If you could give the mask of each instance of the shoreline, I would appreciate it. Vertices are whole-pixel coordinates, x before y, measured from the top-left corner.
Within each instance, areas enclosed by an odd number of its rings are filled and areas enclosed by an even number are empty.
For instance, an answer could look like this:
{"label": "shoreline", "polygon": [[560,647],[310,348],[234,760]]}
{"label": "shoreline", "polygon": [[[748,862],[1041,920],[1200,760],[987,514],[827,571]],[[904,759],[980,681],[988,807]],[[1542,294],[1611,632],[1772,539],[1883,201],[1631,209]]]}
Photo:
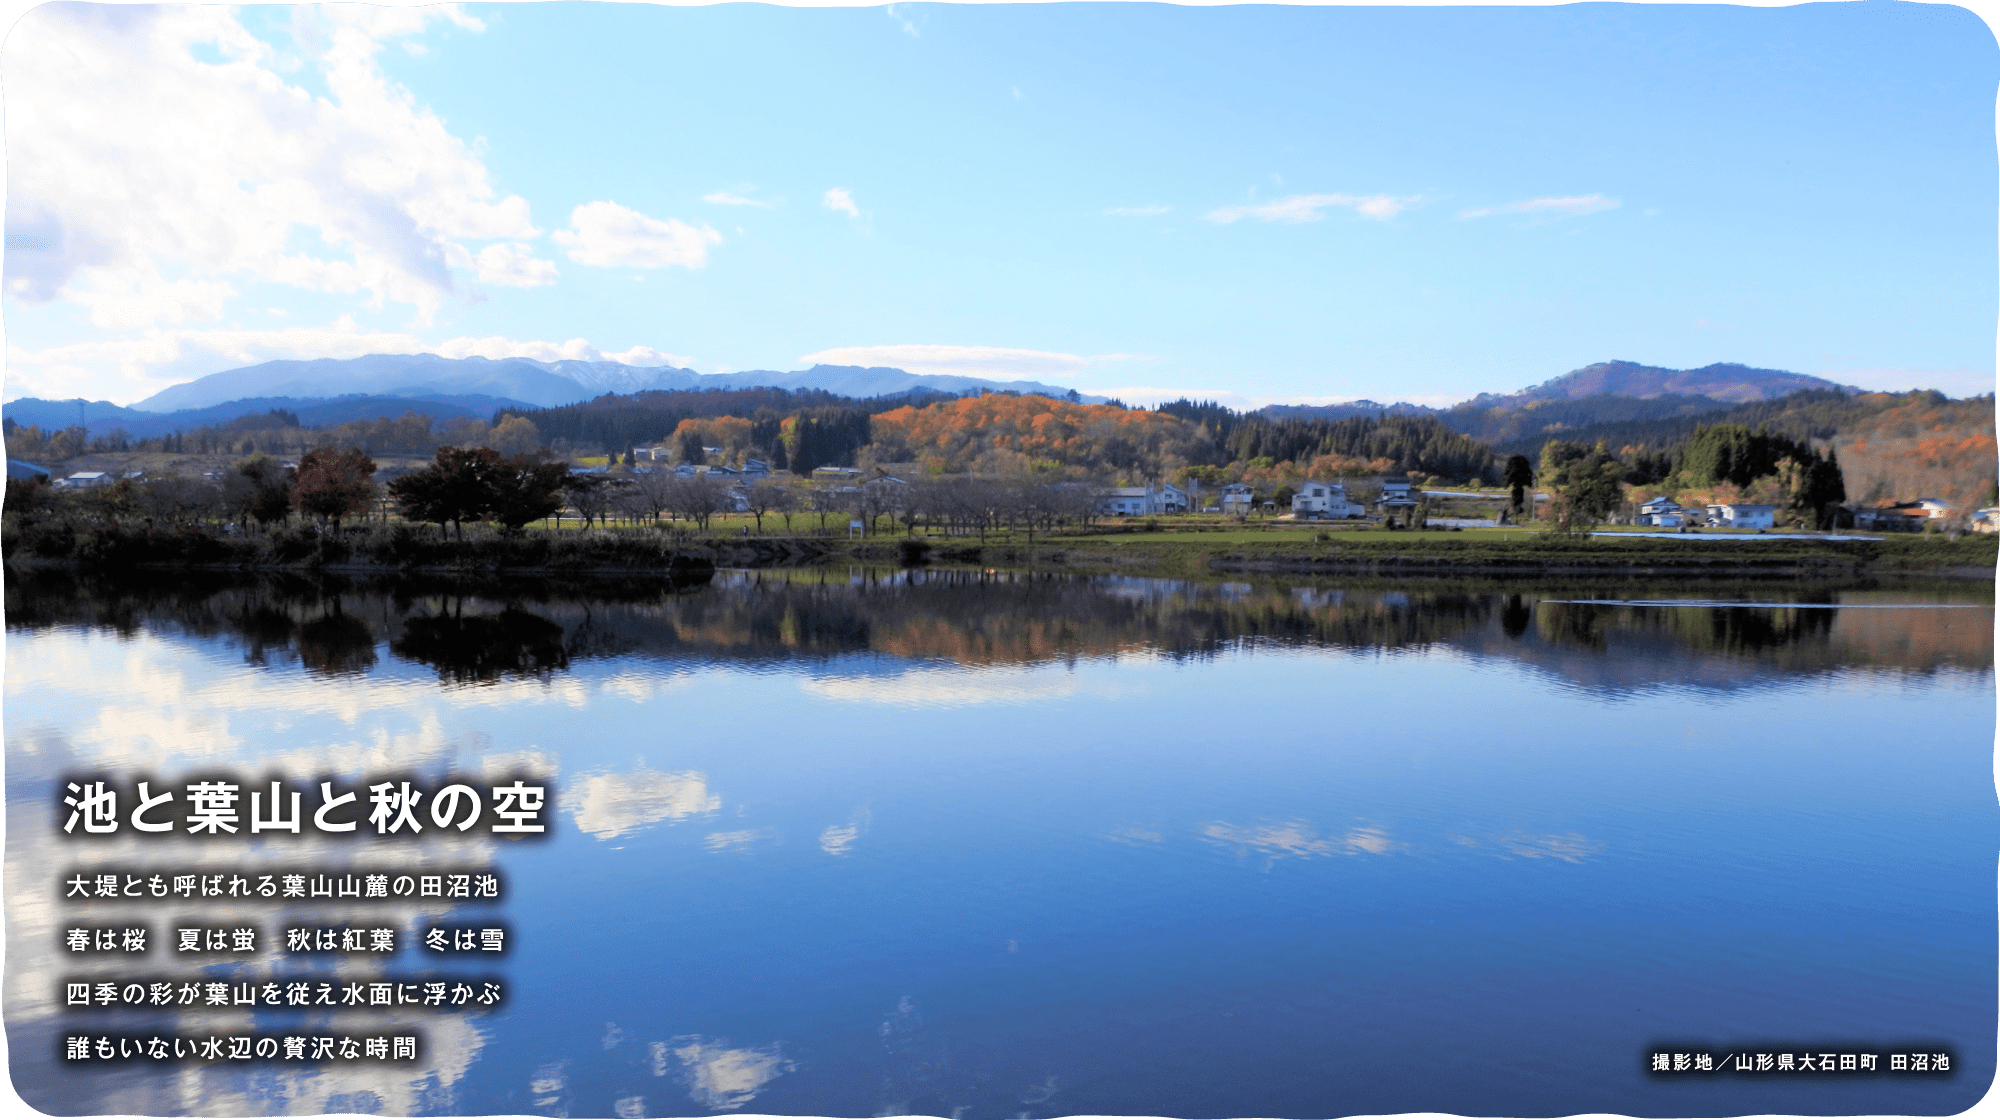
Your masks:
{"label": "shoreline", "polygon": [[10,571],[55,570],[108,574],[123,570],[412,576],[700,578],[722,569],[807,569],[843,564],[907,567],[947,565],[1074,573],[1206,577],[1236,574],[1393,577],[1536,576],[1689,579],[1757,577],[1818,580],[1900,576],[1992,581],[2000,548],[1996,538],[1781,538],[1744,541],[1730,554],[1719,554],[1720,542],[1620,535],[1493,540],[1432,536],[1255,542],[1204,542],[1200,533],[1152,534],[1137,540],[1101,534],[1001,543],[930,537],[900,538],[755,537],[676,541],[641,532],[586,538],[480,536],[464,540],[395,535],[319,539],[297,534],[254,541],[184,533],[138,532],[76,544],[59,556],[11,542],[3,561]]}

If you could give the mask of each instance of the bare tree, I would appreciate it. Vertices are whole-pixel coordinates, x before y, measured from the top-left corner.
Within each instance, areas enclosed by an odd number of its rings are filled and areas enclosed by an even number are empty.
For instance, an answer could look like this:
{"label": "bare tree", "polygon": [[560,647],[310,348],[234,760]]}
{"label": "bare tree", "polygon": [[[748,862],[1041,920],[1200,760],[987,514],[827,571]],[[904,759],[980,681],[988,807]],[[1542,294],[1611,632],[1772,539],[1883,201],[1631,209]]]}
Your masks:
{"label": "bare tree", "polygon": [[900,482],[876,481],[860,486],[852,496],[854,513],[864,522],[864,535],[872,535],[877,521],[881,516],[897,513],[907,500],[907,485]]}
{"label": "bare tree", "polygon": [[771,511],[777,513],[783,518],[787,534],[791,532],[791,522],[794,515],[799,511],[801,504],[799,491],[792,487],[774,484]]}
{"label": "bare tree", "polygon": [[750,511],[756,519],[757,531],[761,534],[761,522],[764,515],[778,508],[788,494],[784,487],[768,479],[762,479],[747,487],[747,503]]}
{"label": "bare tree", "polygon": [[678,477],[669,472],[657,470],[646,470],[633,474],[625,495],[628,508],[642,512],[657,524],[663,511],[672,508],[674,488]]}
{"label": "bare tree", "polygon": [[220,487],[203,479],[167,475],[145,481],[137,489],[138,506],[149,520],[158,520],[171,525],[203,519],[221,512],[224,507]]}
{"label": "bare tree", "polygon": [[812,509],[818,516],[822,533],[826,530],[826,520],[829,513],[844,510],[845,502],[839,488],[827,487],[812,487],[806,491],[806,499]]}
{"label": "bare tree", "polygon": [[675,475],[671,492],[671,508],[677,514],[696,522],[698,529],[705,532],[712,517],[727,508],[730,503],[726,489],[720,482],[706,475],[684,476]]}
{"label": "bare tree", "polygon": [[933,518],[937,505],[937,483],[920,481],[907,486],[897,512],[897,519],[905,525],[907,535],[916,536],[916,526],[929,518]]}
{"label": "bare tree", "polygon": [[600,519],[607,508],[611,495],[607,480],[602,475],[570,474],[563,490],[564,496],[587,528]]}

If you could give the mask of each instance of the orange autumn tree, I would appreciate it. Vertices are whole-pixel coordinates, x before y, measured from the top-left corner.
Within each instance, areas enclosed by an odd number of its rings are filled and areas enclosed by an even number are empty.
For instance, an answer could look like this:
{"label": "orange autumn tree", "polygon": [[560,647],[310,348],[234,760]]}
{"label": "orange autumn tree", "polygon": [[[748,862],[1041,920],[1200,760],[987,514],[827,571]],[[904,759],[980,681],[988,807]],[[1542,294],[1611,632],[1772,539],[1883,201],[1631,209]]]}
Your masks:
{"label": "orange autumn tree", "polygon": [[669,445],[677,448],[690,433],[700,446],[722,448],[724,460],[732,464],[739,462],[742,456],[751,446],[753,425],[751,420],[734,416],[682,419],[669,438]]}
{"label": "orange autumn tree", "polygon": [[991,394],[915,407],[905,407],[877,415],[872,422],[873,458],[879,462],[912,461],[936,462],[943,470],[991,473],[1057,468],[1072,474],[1104,472],[1161,478],[1191,464],[1217,459],[1215,444],[1202,428],[1166,414],[1107,405],[1080,404],[1036,395]]}

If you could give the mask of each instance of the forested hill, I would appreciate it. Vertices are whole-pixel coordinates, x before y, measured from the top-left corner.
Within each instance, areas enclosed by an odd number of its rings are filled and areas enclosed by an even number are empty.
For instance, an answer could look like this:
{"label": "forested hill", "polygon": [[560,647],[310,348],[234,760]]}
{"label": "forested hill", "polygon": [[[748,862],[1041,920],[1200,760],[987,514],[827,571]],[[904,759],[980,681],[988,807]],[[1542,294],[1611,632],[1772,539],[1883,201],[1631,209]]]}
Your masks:
{"label": "forested hill", "polygon": [[1628,398],[1592,398],[1582,401],[1551,402],[1518,409],[1490,409],[1479,413],[1462,406],[1439,416],[1449,427],[1490,441],[1497,455],[1532,454],[1550,437],[1583,443],[1606,442],[1608,446],[1640,452],[1667,452],[1686,442],[1697,426],[1736,424],[1762,429],[1799,441],[1831,441],[1880,414],[1905,407],[1940,411],[1941,422],[1954,426],[1969,423],[1976,429],[1983,414],[1985,429],[1992,429],[1993,402],[1991,395],[1957,402],[1934,391],[1852,394],[1838,390],[1806,390],[1780,398],[1730,406],[1697,398],[1664,397],[1645,402]]}
{"label": "forested hill", "polygon": [[1507,397],[1482,396],[1469,403],[1481,405],[1579,399],[1588,397],[1619,396],[1646,399],[1662,396],[1700,396],[1731,403],[1771,400],[1805,390],[1838,390],[1846,388],[1823,378],[1780,370],[1755,368],[1736,363],[1717,363],[1693,369],[1678,370],[1616,360],[1589,365]]}

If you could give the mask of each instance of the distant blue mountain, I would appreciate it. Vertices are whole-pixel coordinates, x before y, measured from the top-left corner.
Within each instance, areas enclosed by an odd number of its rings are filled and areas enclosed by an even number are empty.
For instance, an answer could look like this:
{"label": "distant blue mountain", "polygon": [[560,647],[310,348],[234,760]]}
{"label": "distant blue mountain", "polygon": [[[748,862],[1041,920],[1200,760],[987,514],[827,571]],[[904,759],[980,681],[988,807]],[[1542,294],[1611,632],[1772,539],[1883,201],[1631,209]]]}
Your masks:
{"label": "distant blue mountain", "polygon": [[152,414],[102,401],[81,402],[81,411],[79,399],[57,400],[24,398],[0,405],[0,415],[24,426],[37,426],[45,430],[65,428],[79,423],[80,418],[94,431],[108,431],[122,421],[149,418]]}
{"label": "distant blue mountain", "polygon": [[[520,400],[474,395],[430,395],[418,397],[347,395],[328,399],[284,397],[250,397],[207,407],[164,413],[153,413],[113,405],[108,402],[88,402],[84,407],[85,424],[93,437],[121,429],[134,438],[144,438],[211,425],[218,425],[241,416],[281,409],[295,413],[306,427],[388,416],[393,418],[411,410],[441,420],[456,417],[490,418],[498,409],[536,407]],[[0,415],[24,426],[33,425],[47,430],[65,428],[78,422],[78,402],[25,398],[0,405]]]}
{"label": "distant blue mountain", "polygon": [[356,394],[410,398],[472,395],[501,398],[541,408],[576,403],[609,393],[624,394],[650,390],[735,389],[766,386],[821,389],[855,398],[891,395],[921,388],[953,394],[981,387],[1061,395],[1068,390],[1035,382],[1002,382],[959,376],[911,374],[900,369],[822,366],[792,373],[760,370],[708,375],[677,367],[640,367],[605,361],[538,361],[530,359],[446,358],[435,354],[377,355],[348,359],[284,360],[220,372],[168,388],[133,407],[153,414],[204,408],[240,400],[282,397],[302,399],[329,398]]}

